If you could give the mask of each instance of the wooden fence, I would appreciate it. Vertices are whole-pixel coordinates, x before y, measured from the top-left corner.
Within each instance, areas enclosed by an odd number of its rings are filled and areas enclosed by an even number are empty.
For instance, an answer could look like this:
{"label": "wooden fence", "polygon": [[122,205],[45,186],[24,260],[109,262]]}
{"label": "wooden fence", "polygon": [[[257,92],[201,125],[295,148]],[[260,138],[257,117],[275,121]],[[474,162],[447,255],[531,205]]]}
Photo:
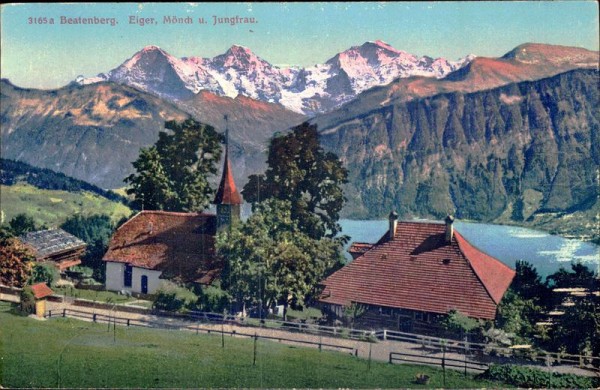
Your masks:
{"label": "wooden fence", "polygon": [[287,343],[292,343],[311,346],[321,350],[325,348],[338,351],[347,352],[356,357],[358,352],[356,348],[337,344],[325,343],[320,340],[316,342],[305,340],[295,339],[278,336],[259,335],[256,333],[239,332],[235,330],[230,330],[209,328],[201,326],[201,322],[190,323],[189,321],[183,321],[177,324],[173,323],[167,323],[163,321],[153,321],[142,319],[134,319],[96,313],[92,313],[71,309],[64,309],[60,310],[50,310],[45,313],[44,318],[61,317],[67,317],[91,321],[97,323],[104,323],[116,325],[167,329],[191,331],[197,334],[199,333],[228,335],[232,337],[245,337],[270,340]]}
{"label": "wooden fence", "polygon": [[471,360],[465,355],[464,359],[449,358],[444,355],[440,356],[414,354],[395,352],[391,352],[389,355],[389,363],[395,363],[399,362],[417,364],[439,366],[444,369],[447,367],[457,369],[463,369],[465,373],[474,371],[478,372],[482,372],[488,369],[489,365],[485,363],[478,362]]}

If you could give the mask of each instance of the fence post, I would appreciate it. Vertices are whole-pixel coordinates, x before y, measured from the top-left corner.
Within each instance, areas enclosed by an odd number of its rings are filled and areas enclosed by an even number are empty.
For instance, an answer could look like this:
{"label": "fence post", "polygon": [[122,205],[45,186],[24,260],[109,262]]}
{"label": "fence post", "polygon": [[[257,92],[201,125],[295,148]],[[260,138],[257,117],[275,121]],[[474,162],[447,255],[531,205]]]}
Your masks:
{"label": "fence post", "polygon": [[130,325],[130,319],[127,319],[127,327],[131,326]]}
{"label": "fence post", "polygon": [[445,361],[445,354],[446,350],[445,345],[445,340],[442,340],[442,353],[443,351],[442,360],[443,379],[443,386],[445,389],[446,385],[446,380]]}
{"label": "fence post", "polygon": [[319,343],[318,348],[319,346],[319,352],[323,351],[322,350],[322,335],[319,335]]}
{"label": "fence post", "polygon": [[221,335],[222,347],[224,350],[224,325],[223,321],[224,323],[224,317],[221,324],[222,325],[221,328]]}
{"label": "fence post", "polygon": [[62,317],[64,318],[66,315],[66,309],[63,309],[63,312]]}
{"label": "fence post", "polygon": [[254,367],[256,365],[257,347],[257,335],[255,331],[254,340],[254,346],[253,359],[253,363]]}
{"label": "fence post", "polygon": [[384,329],[383,332],[383,339],[384,341],[387,340],[387,329]]}
{"label": "fence post", "polygon": [[390,352],[389,355],[389,362],[391,365],[392,361],[392,352]]}
{"label": "fence post", "polygon": [[369,373],[371,366],[371,351],[372,343],[369,343],[369,348],[368,363],[367,370]]}
{"label": "fence post", "polygon": [[96,320],[96,313],[93,313],[93,321],[95,324]]}

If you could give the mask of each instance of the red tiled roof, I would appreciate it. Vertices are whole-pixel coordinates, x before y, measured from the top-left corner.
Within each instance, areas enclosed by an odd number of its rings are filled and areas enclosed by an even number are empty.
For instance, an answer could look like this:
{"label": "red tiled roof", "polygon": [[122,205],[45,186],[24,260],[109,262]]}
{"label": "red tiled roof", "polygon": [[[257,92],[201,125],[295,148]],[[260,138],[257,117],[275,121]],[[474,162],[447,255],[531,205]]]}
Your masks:
{"label": "red tiled roof", "polygon": [[149,269],[162,271],[162,278],[179,278],[183,281],[196,281],[201,280],[208,285],[220,274],[221,265],[214,259],[214,238],[216,227],[216,216],[212,214],[184,213],[157,211],[142,211],[124,224],[117,230],[110,241],[108,250],[102,259],[106,261],[127,263],[133,266]]}
{"label": "red tiled roof", "polygon": [[216,204],[241,204],[242,202],[241,197],[236,187],[233,176],[231,172],[231,167],[230,162],[228,157],[228,153],[226,153],[225,158],[223,173],[219,187],[213,203]]}
{"label": "red tiled roof", "polygon": [[42,282],[31,286],[34,296],[37,299],[41,299],[54,294],[54,293],[46,284]]}
{"label": "red tiled roof", "polygon": [[451,243],[445,242],[445,225],[437,223],[407,222],[399,222],[396,231],[396,237],[390,241],[387,232],[375,246],[353,261],[327,278],[323,283],[324,289],[321,301],[325,303],[348,305],[353,302],[437,313],[448,313],[453,308],[473,318],[494,319],[496,312],[496,306],[514,277],[515,272],[497,260],[474,247],[456,232]]}

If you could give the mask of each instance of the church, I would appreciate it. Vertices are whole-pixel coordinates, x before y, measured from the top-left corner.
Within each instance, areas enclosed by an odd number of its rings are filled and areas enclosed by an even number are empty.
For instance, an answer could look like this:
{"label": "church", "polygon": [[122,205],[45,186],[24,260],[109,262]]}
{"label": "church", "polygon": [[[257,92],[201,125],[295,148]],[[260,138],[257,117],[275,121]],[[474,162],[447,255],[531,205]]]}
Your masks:
{"label": "church", "polygon": [[103,258],[106,268],[106,290],[125,291],[141,294],[153,294],[159,287],[163,280],[186,283],[197,283],[203,285],[209,285],[220,276],[222,265],[215,255],[215,239],[216,233],[230,227],[232,222],[240,219],[241,196],[236,187],[228,154],[228,147],[226,150],[222,177],[213,203],[216,205],[216,215],[211,213],[189,213],[147,210],[143,210],[117,229],[110,241],[108,249]]}

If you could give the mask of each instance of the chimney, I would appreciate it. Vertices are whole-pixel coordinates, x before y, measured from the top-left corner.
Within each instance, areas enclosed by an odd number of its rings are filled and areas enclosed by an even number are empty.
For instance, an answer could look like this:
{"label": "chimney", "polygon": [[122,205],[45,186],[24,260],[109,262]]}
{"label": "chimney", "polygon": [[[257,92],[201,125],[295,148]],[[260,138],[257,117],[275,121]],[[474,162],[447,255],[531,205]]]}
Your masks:
{"label": "chimney", "polygon": [[389,215],[389,239],[390,241],[394,239],[396,235],[396,231],[397,225],[398,215],[395,211],[391,211]]}
{"label": "chimney", "polygon": [[454,231],[453,226],[454,218],[452,215],[448,215],[445,220],[445,240],[447,243],[451,243],[453,238]]}

